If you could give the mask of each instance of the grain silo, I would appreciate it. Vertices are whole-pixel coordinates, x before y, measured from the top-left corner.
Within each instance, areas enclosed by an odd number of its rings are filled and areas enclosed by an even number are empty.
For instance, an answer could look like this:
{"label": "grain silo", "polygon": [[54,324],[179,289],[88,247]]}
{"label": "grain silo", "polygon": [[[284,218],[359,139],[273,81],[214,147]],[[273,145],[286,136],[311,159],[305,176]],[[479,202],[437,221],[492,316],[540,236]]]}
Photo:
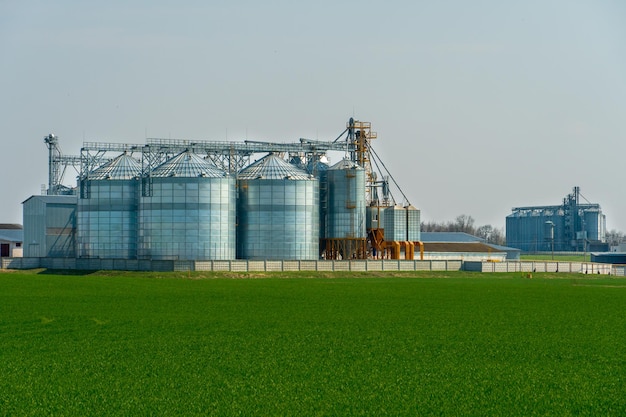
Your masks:
{"label": "grain silo", "polygon": [[157,167],[150,173],[151,189],[150,195],[142,196],[140,206],[140,222],[139,255],[141,259],[168,260],[226,260],[235,258],[235,223],[236,205],[235,182],[234,178],[201,157],[188,151],[184,151]]}
{"label": "grain silo", "polygon": [[242,170],[238,175],[238,225],[237,258],[254,260],[311,260],[318,259],[319,253],[319,185],[318,180],[304,171],[290,164],[274,154],[270,154]]}
{"label": "grain silo", "polygon": [[141,164],[126,152],[88,174],[85,178],[81,178],[80,193],[77,208],[77,256],[85,258],[120,259],[134,259],[137,255],[137,214],[139,183],[139,179],[141,172]]}
{"label": "grain silo", "polygon": [[415,242],[420,240],[420,211],[415,207],[410,205],[405,207],[399,205],[396,205],[385,208],[383,217],[384,231],[384,237],[385,241],[406,241]]}
{"label": "grain silo", "polygon": [[[323,162],[318,160],[316,161],[311,161],[307,166],[307,172],[312,175],[318,178],[319,188],[319,236],[320,240],[325,239],[326,233],[326,220],[328,203],[327,180],[327,173],[329,166]],[[324,249],[321,246],[320,249]]]}
{"label": "grain silo", "polygon": [[[562,204],[549,206],[532,206],[516,207],[512,209],[512,213],[506,217],[506,241],[508,246],[520,249],[527,252],[534,252],[551,251],[553,246],[554,251],[572,251],[576,252],[591,251],[608,251],[608,244],[606,240],[606,219],[599,204],[581,201],[580,187],[574,187],[573,191],[564,198]],[[550,235],[546,235],[545,222],[553,222],[554,227],[550,229]]]}
{"label": "grain silo", "polygon": [[365,189],[365,170],[355,163],[347,159],[343,160],[329,168],[327,173],[328,195],[328,204],[325,246],[325,258],[330,259],[340,259],[363,258],[367,257],[366,238],[366,212]]}

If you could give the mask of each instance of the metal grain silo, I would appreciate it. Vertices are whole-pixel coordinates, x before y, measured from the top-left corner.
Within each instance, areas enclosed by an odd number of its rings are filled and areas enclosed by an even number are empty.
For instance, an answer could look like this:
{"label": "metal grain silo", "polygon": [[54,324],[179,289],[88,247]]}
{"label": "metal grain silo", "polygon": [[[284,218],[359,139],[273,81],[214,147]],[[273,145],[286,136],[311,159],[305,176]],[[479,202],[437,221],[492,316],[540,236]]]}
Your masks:
{"label": "metal grain silo", "polygon": [[414,242],[420,240],[420,211],[412,205],[404,207],[397,205],[385,208],[384,213],[384,237],[385,241],[407,241]]}
{"label": "metal grain silo", "polygon": [[270,154],[241,171],[238,175],[238,225],[237,254],[238,258],[256,260],[310,260],[319,259],[319,188],[318,180],[304,171],[288,163],[274,154]]}
{"label": "metal grain silo", "polygon": [[319,188],[319,238],[324,239],[326,235],[326,219],[328,207],[327,177],[329,165],[319,160],[317,161],[313,161],[307,164],[307,172],[312,175],[318,178]]}
{"label": "metal grain silo", "polygon": [[584,229],[587,233],[587,239],[591,241],[599,241],[603,242],[606,241],[606,223],[605,216],[599,208],[591,208],[584,211],[583,217],[584,223]]}
{"label": "metal grain silo", "polygon": [[329,168],[327,173],[328,195],[328,203],[325,257],[332,259],[339,259],[362,258],[366,257],[366,212],[365,189],[365,170],[354,162],[345,159]]}
{"label": "metal grain silo", "polygon": [[128,154],[124,153],[106,164],[94,170],[81,180],[81,193],[78,200],[77,211],[77,257],[111,259],[134,259],[137,255],[137,214],[139,183],[139,179],[141,172],[141,166],[139,162]]}
{"label": "metal grain silo", "polygon": [[177,155],[154,169],[150,174],[151,188],[151,195],[142,197],[140,205],[140,243],[139,254],[142,259],[177,260],[226,260],[235,258],[235,225],[236,205],[235,182],[234,178],[204,159],[193,153],[186,151]]}

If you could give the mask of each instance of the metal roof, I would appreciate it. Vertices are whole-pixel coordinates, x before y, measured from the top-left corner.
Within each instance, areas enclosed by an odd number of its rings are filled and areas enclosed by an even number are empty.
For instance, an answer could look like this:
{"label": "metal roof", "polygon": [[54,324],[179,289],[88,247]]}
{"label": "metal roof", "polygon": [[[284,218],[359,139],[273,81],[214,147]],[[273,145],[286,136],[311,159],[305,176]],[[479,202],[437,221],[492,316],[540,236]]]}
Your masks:
{"label": "metal roof", "polygon": [[487,245],[488,245],[499,251],[514,252],[521,252],[521,250],[520,249],[504,246],[493,244],[487,243]]}
{"label": "metal roof", "polygon": [[23,237],[24,233],[22,229],[18,229],[8,230],[4,229],[6,230],[0,230],[0,241],[19,242],[23,242]]}
{"label": "metal roof", "polygon": [[502,253],[507,251],[501,250],[497,250],[489,245],[477,241],[473,242],[424,242],[424,252],[438,252],[471,253]]}
{"label": "metal roof", "polygon": [[189,151],[183,151],[154,169],[151,174],[152,177],[180,177],[184,178],[205,177],[215,178],[219,177],[223,177],[227,175],[225,172],[206,160],[196,154]]}
{"label": "metal roof", "polygon": [[272,153],[245,168],[238,174],[238,178],[246,180],[255,179],[278,179],[301,180],[311,180],[312,176],[305,171],[298,168]]}
{"label": "metal roof", "polygon": [[65,204],[77,204],[78,196],[74,194],[75,195],[35,195],[31,196],[21,203],[23,204],[32,199],[36,199],[41,201],[46,204],[50,203]]}
{"label": "metal roof", "polygon": [[455,242],[455,243],[480,242],[484,242],[484,239],[467,233],[461,232],[421,232],[420,236],[421,242],[446,242],[450,243]]}
{"label": "metal roof", "polygon": [[307,172],[308,172],[315,175],[316,174],[326,171],[329,169],[329,165],[325,163],[320,161],[318,161],[311,163],[307,164],[306,168]]}
{"label": "metal roof", "polygon": [[128,180],[140,176],[141,172],[141,164],[135,159],[126,153],[123,153],[115,159],[96,169],[89,174],[89,179],[94,180]]}
{"label": "metal roof", "polygon": [[345,158],[340,161],[328,169],[331,170],[340,170],[351,169],[362,170],[364,169],[357,164],[357,163]]}

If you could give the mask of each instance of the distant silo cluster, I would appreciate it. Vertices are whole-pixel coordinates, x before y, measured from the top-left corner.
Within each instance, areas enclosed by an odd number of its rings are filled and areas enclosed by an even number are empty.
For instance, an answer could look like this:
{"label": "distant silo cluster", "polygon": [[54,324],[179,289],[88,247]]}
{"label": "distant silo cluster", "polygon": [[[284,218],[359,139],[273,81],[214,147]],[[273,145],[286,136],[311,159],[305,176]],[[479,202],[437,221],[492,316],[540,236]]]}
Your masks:
{"label": "distant silo cluster", "polygon": [[580,201],[581,196],[579,187],[574,187],[573,192],[565,197],[562,204],[550,206],[529,206],[513,208],[512,213],[506,217],[506,237],[507,245],[528,252],[547,252],[551,251],[564,252],[605,251],[609,249],[606,240],[606,219],[599,204]]}

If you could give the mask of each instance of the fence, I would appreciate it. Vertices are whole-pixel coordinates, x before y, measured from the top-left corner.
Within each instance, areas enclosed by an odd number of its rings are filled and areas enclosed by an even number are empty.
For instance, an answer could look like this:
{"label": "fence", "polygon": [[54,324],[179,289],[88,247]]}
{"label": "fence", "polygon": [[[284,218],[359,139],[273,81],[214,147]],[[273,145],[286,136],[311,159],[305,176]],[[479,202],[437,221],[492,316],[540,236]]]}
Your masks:
{"label": "fence", "polygon": [[244,272],[301,271],[454,271],[463,270],[463,260],[359,260],[335,261],[322,260],[292,261],[287,260],[281,261],[224,260],[220,261],[185,261],[102,259],[46,258],[2,258],[1,269],[32,269],[39,268],[77,270],[116,270],[139,271],[221,271]]}
{"label": "fence", "polygon": [[462,270],[480,272],[564,272],[585,274],[626,276],[626,266],[586,262],[523,261],[509,262],[493,262],[450,260],[351,260],[341,261],[319,260],[295,261],[263,261],[241,260],[202,261],[96,259],[57,258],[0,258],[0,268],[5,269],[33,269],[37,268],[79,270],[116,270],[139,271],[220,271],[243,272],[302,271],[455,271]]}
{"label": "fence", "polygon": [[492,262],[477,262],[465,261],[463,270],[481,272],[555,272],[553,273],[563,272],[589,274],[599,274],[624,276],[624,265],[616,265],[599,263],[583,262],[566,262],[544,261],[525,261],[496,263]]}

